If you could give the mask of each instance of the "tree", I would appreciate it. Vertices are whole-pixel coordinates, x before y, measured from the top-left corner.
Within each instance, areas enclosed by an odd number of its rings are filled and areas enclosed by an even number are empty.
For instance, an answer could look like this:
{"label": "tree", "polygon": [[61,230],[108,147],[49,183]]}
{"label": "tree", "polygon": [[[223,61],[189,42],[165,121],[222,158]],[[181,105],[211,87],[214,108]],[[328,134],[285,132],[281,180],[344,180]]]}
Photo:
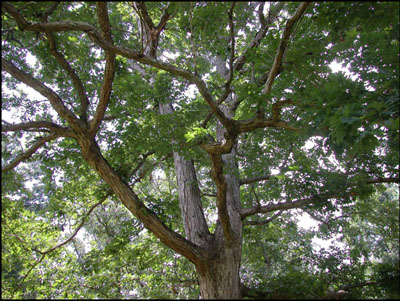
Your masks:
{"label": "tree", "polygon": [[[255,236],[258,229],[246,231],[248,227],[261,227],[260,237],[277,232],[262,226],[273,222],[295,232],[291,214],[298,207],[330,223],[334,221],[334,212],[342,212],[366,199],[383,183],[398,183],[399,103],[398,61],[399,37],[398,3],[218,2],[110,2],[14,2],[2,2],[2,66],[3,76],[2,107],[18,116],[18,123],[2,121],[3,216],[5,249],[9,279],[21,278],[6,288],[11,296],[33,297],[23,288],[31,272],[41,266],[41,273],[51,273],[51,265],[44,259],[57,258],[89,273],[95,273],[96,261],[108,264],[107,260],[128,246],[149,239],[137,236],[143,226],[169,248],[160,253],[171,255],[172,251],[193,263],[202,298],[237,298],[256,295],[240,280],[242,247],[248,245],[245,235]],[[73,238],[85,224],[95,235],[100,253],[92,252],[92,259],[79,254],[84,247]],[[121,213],[120,223],[99,212],[109,199],[120,202],[134,217]],[[124,288],[118,274],[130,261],[125,257],[109,268],[118,288],[111,297],[119,297]],[[52,282],[53,289],[64,293],[86,290],[67,278]],[[346,64],[357,79],[330,72],[328,65],[335,60]],[[62,247],[74,243],[79,261],[75,261]],[[110,293],[111,280],[97,287],[97,296]],[[24,92],[26,85],[45,98],[36,99]],[[88,223],[97,214],[103,234]],[[265,262],[275,248],[266,245],[262,254]],[[156,187],[151,187],[155,177],[163,178]],[[35,263],[30,264],[26,254],[32,254]],[[29,181],[34,181],[34,189],[27,187]],[[147,249],[143,258],[152,257]]]}

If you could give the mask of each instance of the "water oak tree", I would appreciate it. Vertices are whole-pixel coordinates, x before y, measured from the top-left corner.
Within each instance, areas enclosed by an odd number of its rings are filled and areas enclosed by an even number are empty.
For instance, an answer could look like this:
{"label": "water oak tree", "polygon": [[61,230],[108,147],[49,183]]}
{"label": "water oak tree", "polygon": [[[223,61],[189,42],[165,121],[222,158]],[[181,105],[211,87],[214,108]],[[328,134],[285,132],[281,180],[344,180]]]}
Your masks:
{"label": "water oak tree", "polygon": [[[358,200],[367,199],[381,183],[398,183],[399,87],[398,77],[399,25],[397,3],[217,2],[2,2],[2,105],[2,109],[13,113],[18,122],[2,120],[2,189],[4,229],[3,241],[14,240],[19,253],[31,252],[36,261],[24,268],[17,267],[7,275],[20,274],[18,284],[9,292],[16,295],[30,274],[46,257],[59,255],[60,249],[72,241],[78,251],[73,238],[88,219],[92,220],[95,209],[109,199],[119,201],[134,217],[136,222],[122,214],[120,223],[104,224],[105,219],[98,213],[97,221],[103,226],[109,237],[123,229],[124,236],[109,247],[116,249],[128,243],[144,227],[172,251],[193,263],[202,298],[236,298],[254,296],[240,278],[242,249],[247,233],[253,240],[258,231],[243,231],[249,227],[261,227],[282,216],[290,217],[294,209],[301,208],[327,222],[336,221],[334,213],[356,205]],[[353,79],[341,73],[332,73],[329,64],[335,60],[344,63],[353,75]],[[71,237],[60,239],[60,229],[71,226],[71,220],[76,223]],[[161,174],[166,179],[156,192],[148,186]],[[26,85],[40,94],[37,98],[25,92]],[[102,260],[94,258],[86,263],[93,266]],[[131,265],[128,259],[118,264]],[[98,297],[106,293],[100,287]],[[33,227],[30,219],[39,221]]]}

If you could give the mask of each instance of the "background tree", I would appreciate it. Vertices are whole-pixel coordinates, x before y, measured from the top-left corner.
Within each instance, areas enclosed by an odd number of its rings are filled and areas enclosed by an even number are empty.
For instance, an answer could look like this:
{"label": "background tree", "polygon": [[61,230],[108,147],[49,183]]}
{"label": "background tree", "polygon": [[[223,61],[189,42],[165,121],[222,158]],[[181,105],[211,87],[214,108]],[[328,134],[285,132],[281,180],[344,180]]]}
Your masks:
{"label": "background tree", "polygon": [[[398,61],[399,47],[399,3],[385,3],[195,2],[171,3],[2,2],[2,109],[13,113],[17,122],[2,120],[2,226],[3,284],[6,297],[96,297],[121,298],[129,296],[158,298],[171,297],[236,298],[242,297],[324,297],[344,288],[348,296],[385,297],[399,295],[394,283],[398,278],[398,218],[398,214],[379,219],[371,213],[383,214],[387,207],[399,210],[381,183],[398,183],[399,103]],[[314,252],[311,239],[318,233],[297,228],[296,217],[299,207],[321,223],[318,235],[328,235],[340,231],[345,248]],[[356,79],[330,71],[329,64],[335,60],[346,64]],[[90,244],[83,242],[75,236],[83,227]],[[42,96],[35,98],[24,91],[27,85]],[[382,237],[378,244],[372,237]]]}

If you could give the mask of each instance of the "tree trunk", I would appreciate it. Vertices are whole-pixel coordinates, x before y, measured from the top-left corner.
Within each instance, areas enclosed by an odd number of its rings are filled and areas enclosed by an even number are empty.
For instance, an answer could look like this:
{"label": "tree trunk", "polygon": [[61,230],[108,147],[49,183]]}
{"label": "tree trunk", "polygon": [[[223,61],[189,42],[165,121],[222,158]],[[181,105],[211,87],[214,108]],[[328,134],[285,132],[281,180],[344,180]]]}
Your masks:
{"label": "tree trunk", "polygon": [[[217,226],[214,234],[210,234],[205,218],[201,202],[201,197],[193,162],[192,160],[186,160],[177,152],[173,153],[179,193],[179,204],[186,237],[192,243],[203,248],[206,256],[199,257],[194,261],[198,277],[201,295],[203,299],[241,299],[240,279],[239,274],[241,258],[242,240],[242,223],[240,215],[240,196],[238,172],[236,161],[236,152],[233,147],[231,153],[222,155],[223,169],[227,188],[226,199],[226,204],[233,236],[232,241],[226,242],[221,224],[217,222]],[[159,36],[151,37],[150,31],[154,29],[154,23],[141,19],[143,29],[142,36],[145,43],[148,47],[143,52],[155,59]],[[159,103],[160,114],[169,114],[173,113],[172,103],[165,104]],[[222,125],[218,123],[217,140],[223,141],[225,129]],[[229,73],[218,58],[219,72],[225,77]],[[147,15],[141,4],[135,4],[142,14]],[[150,84],[154,84],[154,73],[150,77]],[[231,115],[226,105],[225,110],[226,115]],[[231,102],[233,98],[229,97],[227,103]]]}
{"label": "tree trunk", "polygon": [[218,251],[214,259],[196,265],[196,272],[197,270],[201,297],[204,299],[241,299],[240,279],[239,275],[240,263],[241,245],[236,244],[231,248],[223,248]]}
{"label": "tree trunk", "polygon": [[[206,247],[211,238],[205,218],[201,202],[201,197],[193,162],[192,160],[186,160],[177,152],[173,152],[174,161],[178,187],[179,191],[179,206],[181,213],[183,224],[185,230],[186,238],[197,245]],[[170,114],[174,112],[171,104],[160,104],[159,106],[161,114]]]}
{"label": "tree trunk", "polygon": [[[229,243],[225,240],[221,224],[217,222],[217,227],[214,236],[214,240],[210,246],[213,251],[213,259],[207,261],[197,265],[196,266],[202,299],[241,299],[240,269],[242,246],[242,222],[240,214],[240,184],[238,170],[238,166],[236,160],[236,146],[234,146],[230,153],[222,155],[223,173],[226,184],[226,205],[229,217],[230,227],[233,232],[233,240]],[[227,117],[232,117],[232,113],[229,108],[234,99],[230,96],[226,99],[226,104],[222,109]],[[225,139],[224,135],[226,131],[222,124],[218,122],[217,127],[217,140],[221,141]],[[223,76],[227,71],[221,68],[220,72]]]}

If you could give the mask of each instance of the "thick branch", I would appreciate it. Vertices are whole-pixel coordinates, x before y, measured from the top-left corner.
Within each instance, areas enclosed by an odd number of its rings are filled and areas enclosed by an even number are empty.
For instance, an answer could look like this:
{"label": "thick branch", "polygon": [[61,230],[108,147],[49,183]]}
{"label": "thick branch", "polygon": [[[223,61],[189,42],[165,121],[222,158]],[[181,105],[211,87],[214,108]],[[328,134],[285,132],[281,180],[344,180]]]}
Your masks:
{"label": "thick branch", "polygon": [[70,123],[71,127],[75,130],[79,131],[84,125],[74,114],[73,112],[66,108],[63,102],[57,94],[52,90],[28,74],[18,68],[10,62],[3,58],[2,59],[2,68],[15,78],[20,81],[29,86],[41,94],[49,100],[52,106],[60,116]]}
{"label": "thick branch", "polygon": [[33,121],[35,122],[30,122],[15,124],[5,123],[7,124],[2,124],[2,132],[14,132],[24,130],[26,131],[34,129],[38,129],[39,131],[42,129],[50,130],[55,133],[67,137],[72,137],[72,133],[68,128],[62,127],[54,123],[46,121]]}
{"label": "thick branch", "polygon": [[149,15],[148,14],[147,8],[144,2],[135,2],[134,5],[135,5],[134,7],[139,15],[141,20],[144,22],[149,30],[153,29],[155,27],[153,22]]}
{"label": "thick branch", "polygon": [[82,149],[82,154],[85,159],[98,173],[101,177],[111,188],[128,210],[143,222],[144,226],[148,229],[166,245],[187,258],[194,263],[205,258],[208,254],[204,249],[190,242],[172,230],[164,224],[154,212],[149,209],[142,203],[137,195],[120,177],[104,158],[96,142],[86,136],[83,135],[78,137],[78,141]]}
{"label": "thick branch", "polygon": [[308,2],[302,2],[299,6],[296,12],[292,18],[287,21],[286,26],[281,39],[274,61],[273,65],[269,73],[263,93],[268,94],[271,90],[274,80],[278,73],[284,54],[288,45],[288,42],[294,25],[303,15],[310,3]]}
{"label": "thick branch", "polygon": [[[99,103],[97,107],[95,115],[93,119],[90,124],[90,133],[94,136],[98,129],[104,116],[105,112],[107,108],[111,93],[112,89],[112,84],[114,79],[115,69],[115,52],[106,49],[106,62],[103,82],[100,94],[100,98]],[[107,6],[106,2],[97,2],[97,10],[98,18],[102,33],[102,37],[109,43],[112,44],[111,29],[107,11]]]}
{"label": "thick branch", "polygon": [[4,167],[2,168],[2,172],[6,172],[13,169],[14,168],[20,163],[25,160],[26,160],[32,156],[35,152],[47,142],[55,139],[60,137],[61,136],[56,134],[52,134],[48,136],[40,139],[31,146],[33,147],[30,148],[25,152],[16,157],[13,161]]}

